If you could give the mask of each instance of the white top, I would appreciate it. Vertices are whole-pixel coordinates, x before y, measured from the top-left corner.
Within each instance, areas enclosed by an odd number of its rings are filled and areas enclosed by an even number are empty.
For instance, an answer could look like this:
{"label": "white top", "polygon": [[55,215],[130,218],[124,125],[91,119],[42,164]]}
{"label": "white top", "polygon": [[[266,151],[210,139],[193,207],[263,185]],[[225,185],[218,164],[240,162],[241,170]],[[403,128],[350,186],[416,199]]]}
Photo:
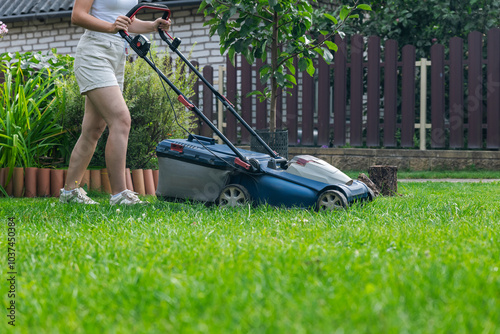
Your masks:
{"label": "white top", "polygon": [[138,0],[94,0],[93,4],[90,11],[90,15],[107,22],[114,23],[117,17],[121,15],[127,15],[128,11],[138,4]]}

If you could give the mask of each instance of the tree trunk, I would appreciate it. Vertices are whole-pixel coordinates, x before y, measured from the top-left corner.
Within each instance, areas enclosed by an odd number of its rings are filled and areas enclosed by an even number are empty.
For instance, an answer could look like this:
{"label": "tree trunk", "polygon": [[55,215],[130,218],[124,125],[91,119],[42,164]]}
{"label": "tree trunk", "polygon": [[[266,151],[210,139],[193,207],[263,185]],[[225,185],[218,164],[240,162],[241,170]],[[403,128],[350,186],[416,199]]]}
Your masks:
{"label": "tree trunk", "polygon": [[273,37],[271,49],[271,66],[272,70],[271,83],[271,99],[270,112],[269,129],[271,133],[275,132],[276,128],[276,118],[277,96],[277,90],[278,92],[277,81],[275,75],[277,74],[278,64],[278,24],[279,18],[277,12],[274,12]]}
{"label": "tree trunk", "polygon": [[381,195],[386,196],[392,196],[397,194],[397,166],[384,166],[376,165],[368,168],[369,178],[380,190]]}

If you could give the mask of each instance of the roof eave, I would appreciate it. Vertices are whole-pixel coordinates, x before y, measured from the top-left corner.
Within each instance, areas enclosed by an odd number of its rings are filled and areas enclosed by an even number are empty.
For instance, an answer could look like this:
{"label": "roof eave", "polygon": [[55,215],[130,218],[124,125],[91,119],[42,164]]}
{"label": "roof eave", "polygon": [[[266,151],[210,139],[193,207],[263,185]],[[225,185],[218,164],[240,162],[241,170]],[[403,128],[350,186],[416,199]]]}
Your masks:
{"label": "roof eave", "polygon": [[[36,20],[44,21],[48,19],[53,18],[70,17],[72,12],[71,10],[67,11],[62,11],[43,13],[27,14],[7,16],[0,17],[0,20],[5,23],[14,22]],[[197,5],[201,3],[201,0],[176,0],[178,1],[160,2],[157,3],[162,3],[168,5],[169,7],[173,7],[188,6]]]}

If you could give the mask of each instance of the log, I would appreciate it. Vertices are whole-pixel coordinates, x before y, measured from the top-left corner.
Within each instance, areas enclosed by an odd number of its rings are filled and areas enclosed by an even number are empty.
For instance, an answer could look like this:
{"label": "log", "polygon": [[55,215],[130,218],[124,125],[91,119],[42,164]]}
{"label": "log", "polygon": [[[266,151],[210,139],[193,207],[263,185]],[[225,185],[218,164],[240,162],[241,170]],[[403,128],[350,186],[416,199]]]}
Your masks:
{"label": "log", "polygon": [[360,181],[362,182],[372,190],[375,196],[376,197],[380,195],[380,191],[378,187],[365,175],[367,174],[361,173],[358,176],[358,181]]}
{"label": "log", "polygon": [[397,166],[388,166],[376,165],[368,168],[369,179],[380,189],[380,194],[383,196],[393,196],[397,194]]}

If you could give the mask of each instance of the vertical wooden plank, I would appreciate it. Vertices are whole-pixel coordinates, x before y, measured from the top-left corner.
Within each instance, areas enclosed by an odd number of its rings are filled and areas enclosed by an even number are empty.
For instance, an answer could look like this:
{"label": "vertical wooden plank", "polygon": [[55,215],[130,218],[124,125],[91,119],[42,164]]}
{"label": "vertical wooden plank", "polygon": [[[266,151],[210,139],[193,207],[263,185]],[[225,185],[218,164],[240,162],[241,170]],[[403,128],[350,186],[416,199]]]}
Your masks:
{"label": "vertical wooden plank", "polygon": [[495,28],[488,31],[488,45],[487,54],[488,58],[487,73],[487,149],[500,149],[500,29]]}
{"label": "vertical wooden plank", "polygon": [[302,132],[301,145],[309,145],[309,146],[314,144],[313,132],[314,108],[315,97],[314,90],[314,79],[307,72],[303,72],[302,75]]}
{"label": "vertical wooden plank", "polygon": [[431,47],[431,122],[432,126],[431,133],[431,148],[443,148],[445,145],[445,135],[446,135],[444,123],[445,117],[445,83],[444,60],[444,45],[436,44]]}
{"label": "vertical wooden plank", "polygon": [[[209,120],[213,121],[214,117],[214,112],[213,93],[209,88],[204,85],[203,92],[203,113]],[[210,65],[203,67],[203,75],[207,81],[211,84],[213,84],[213,69]],[[201,135],[208,137],[212,137],[213,133],[209,126],[203,122],[201,130]]]}
{"label": "vertical wooden plank", "polygon": [[376,36],[371,36],[368,40],[368,54],[367,83],[367,146],[372,147],[378,147],[380,144],[379,139],[380,117],[380,38]]}
{"label": "vertical wooden plank", "polygon": [[482,148],[482,134],[483,112],[483,93],[482,84],[483,80],[482,67],[482,34],[477,31],[469,33],[468,38],[468,57],[469,61],[468,70],[468,101],[467,105],[468,109],[468,148]]}
{"label": "vertical wooden plank", "polygon": [[[236,99],[237,79],[237,75],[236,68],[231,62],[227,56],[226,58],[226,96],[231,103],[235,104]],[[237,122],[235,117],[228,111],[226,111],[226,131],[225,135],[233,143],[237,141]],[[235,65],[237,65],[236,60],[237,57],[235,57]]]}
{"label": "vertical wooden plank", "polygon": [[[190,100],[197,106],[199,106],[199,101],[200,85],[203,83],[197,78],[193,86],[193,96],[190,97]],[[195,126],[192,131],[196,134],[200,134],[201,128],[201,122],[198,116],[193,113],[193,116],[192,116],[195,121]],[[199,68],[199,63],[193,60],[192,64],[197,68]],[[189,71],[192,73],[192,70]]]}
{"label": "vertical wooden plank", "polygon": [[415,47],[411,45],[405,45],[402,50],[402,107],[401,144],[402,147],[413,147],[414,143],[413,141],[415,129],[415,73],[416,51]]}
{"label": "vertical wooden plank", "polygon": [[317,145],[321,146],[325,145],[329,145],[329,137],[330,111],[331,107],[330,102],[330,65],[326,63],[322,57],[319,57],[318,70],[318,140]]}
{"label": "vertical wooden plank", "polygon": [[385,44],[385,51],[384,86],[384,143],[384,147],[396,147],[397,145],[396,139],[397,105],[397,77],[398,45],[397,41],[393,40],[387,40]]}
{"label": "vertical wooden plank", "polygon": [[335,35],[335,42],[338,46],[338,50],[334,56],[334,95],[333,108],[334,130],[334,146],[342,146],[346,144],[346,110],[347,88],[347,50],[346,42],[339,35]]}
{"label": "vertical wooden plank", "polygon": [[[267,113],[267,102],[266,100],[262,102],[257,98],[256,101],[256,129],[260,129],[259,130],[268,128]],[[259,70],[263,65],[262,59],[258,59],[256,65],[255,71],[256,85],[256,90],[262,92],[266,86],[266,84],[262,84],[260,79]]]}
{"label": "vertical wooden plank", "polygon": [[464,114],[463,91],[463,40],[457,36],[450,39],[450,53],[449,57],[450,61],[449,82],[449,119],[450,131],[449,148],[463,148],[464,144]]}
{"label": "vertical wooden plank", "polygon": [[[295,85],[288,91],[292,94],[286,94],[286,126],[288,130],[288,137],[289,145],[297,145],[297,139],[298,141],[297,132],[298,128],[297,124],[298,118],[298,87],[299,86]],[[296,58],[294,60],[294,66],[297,70],[298,66],[298,62]],[[298,70],[295,76],[298,83]],[[287,73],[291,75],[292,73],[287,69]]]}
{"label": "vertical wooden plank", "polygon": [[362,130],[363,122],[363,96],[364,92],[363,85],[363,60],[364,44],[362,35],[357,34],[352,37],[351,42],[351,51],[350,94],[351,99],[350,102],[351,111],[350,124],[350,146],[362,146],[363,144]]}
{"label": "vertical wooden plank", "polygon": [[[252,66],[248,63],[244,57],[241,57],[241,104],[242,108],[241,115],[244,120],[252,127],[252,97],[247,97],[247,94],[252,91]],[[241,144],[250,144],[250,133],[242,127],[241,138]]]}

